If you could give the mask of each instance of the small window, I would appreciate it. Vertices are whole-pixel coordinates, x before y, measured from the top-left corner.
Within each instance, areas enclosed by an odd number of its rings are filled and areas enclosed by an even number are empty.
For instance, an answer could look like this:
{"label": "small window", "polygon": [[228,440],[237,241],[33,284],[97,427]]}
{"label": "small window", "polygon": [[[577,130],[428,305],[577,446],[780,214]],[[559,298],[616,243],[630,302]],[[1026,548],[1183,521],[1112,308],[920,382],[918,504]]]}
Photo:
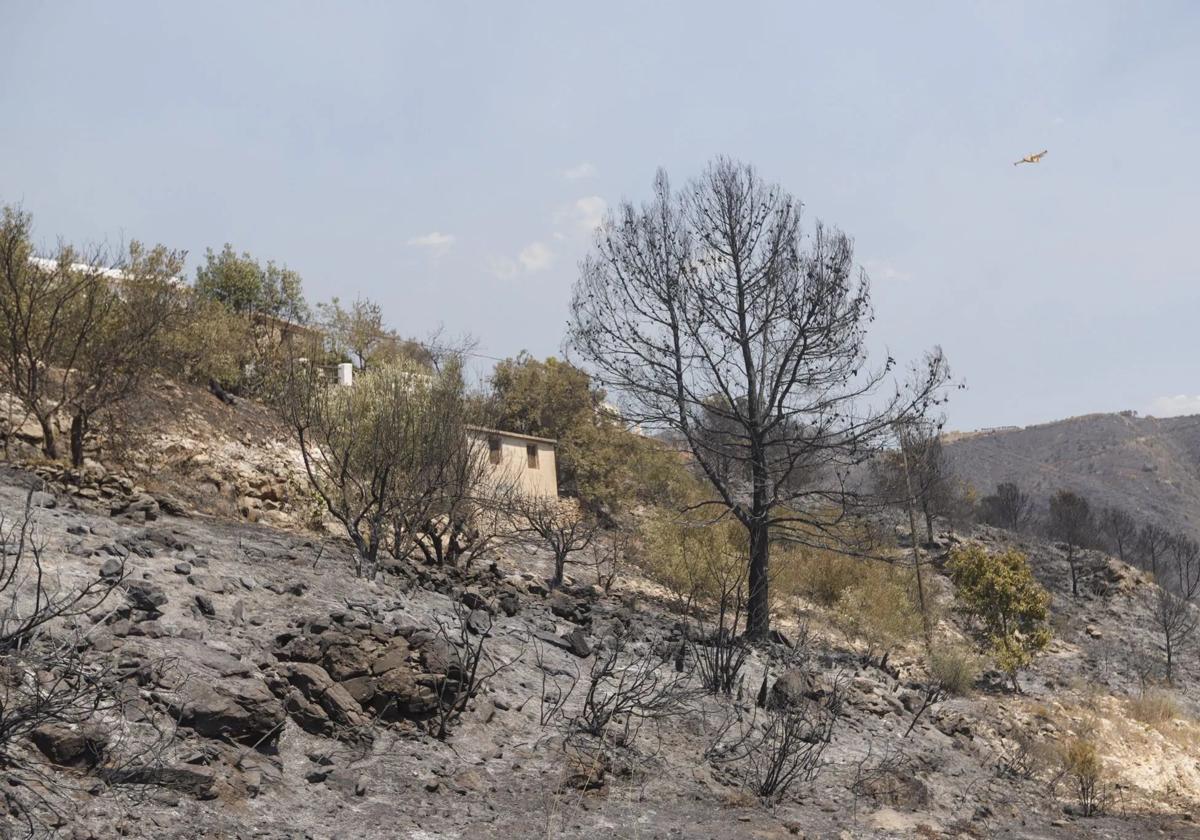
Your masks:
{"label": "small window", "polygon": [[500,464],[502,452],[500,436],[492,435],[488,437],[489,459],[491,464],[496,465]]}
{"label": "small window", "polygon": [[529,469],[536,469],[539,467],[538,454],[538,446],[535,444],[527,444],[526,448],[527,456],[527,464]]}

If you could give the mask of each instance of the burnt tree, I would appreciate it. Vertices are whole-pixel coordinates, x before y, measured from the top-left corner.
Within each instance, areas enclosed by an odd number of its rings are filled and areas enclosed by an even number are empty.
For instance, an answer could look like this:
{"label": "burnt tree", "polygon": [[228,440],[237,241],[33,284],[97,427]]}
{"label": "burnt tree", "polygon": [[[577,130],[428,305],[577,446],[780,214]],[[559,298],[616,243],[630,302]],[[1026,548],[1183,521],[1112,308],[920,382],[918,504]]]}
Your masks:
{"label": "burnt tree", "polygon": [[627,202],[598,229],[592,254],[583,262],[573,297],[567,345],[587,361],[600,384],[620,399],[626,421],[679,434],[714,491],[713,504],[729,509],[747,531],[750,545],[748,635],[762,639],[769,631],[768,569],[771,540],[784,538],[822,545],[834,538],[859,495],[847,483],[848,473],[880,449],[896,422],[920,416],[936,401],[948,374],[939,350],[928,356],[917,387],[881,396],[879,389],[891,376],[894,360],[870,367],[864,338],[872,316],[868,278],[854,267],[852,243],[846,235],[818,224],[802,236],[799,202],[779,186],[764,182],[750,166],[721,158],[680,192],[673,191],[664,172],[656,177],[653,200],[639,208]]}

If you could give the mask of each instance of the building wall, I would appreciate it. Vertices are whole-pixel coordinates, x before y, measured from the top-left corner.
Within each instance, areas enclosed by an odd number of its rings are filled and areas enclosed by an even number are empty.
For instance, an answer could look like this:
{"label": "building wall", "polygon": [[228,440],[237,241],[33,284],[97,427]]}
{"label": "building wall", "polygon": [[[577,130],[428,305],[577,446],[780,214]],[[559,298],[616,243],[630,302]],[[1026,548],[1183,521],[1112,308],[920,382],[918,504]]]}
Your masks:
{"label": "building wall", "polygon": [[[499,441],[499,463],[495,465],[495,469],[504,471],[517,482],[522,491],[532,496],[545,496],[556,497],[558,493],[556,471],[555,447],[551,443],[498,432],[470,431],[486,447],[491,458],[490,439]],[[536,450],[536,468],[529,465],[530,447]]]}

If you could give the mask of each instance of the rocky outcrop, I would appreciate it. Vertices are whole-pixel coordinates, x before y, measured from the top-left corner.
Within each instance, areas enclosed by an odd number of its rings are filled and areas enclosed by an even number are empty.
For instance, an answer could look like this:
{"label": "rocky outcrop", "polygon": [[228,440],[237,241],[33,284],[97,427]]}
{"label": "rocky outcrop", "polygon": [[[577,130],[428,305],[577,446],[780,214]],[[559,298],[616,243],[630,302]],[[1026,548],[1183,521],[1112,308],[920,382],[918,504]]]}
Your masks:
{"label": "rocky outcrop", "polygon": [[464,655],[439,632],[411,627],[390,626],[348,613],[334,613],[329,619],[302,620],[297,632],[277,636],[275,654],[281,662],[274,670],[272,687],[296,722],[307,731],[340,738],[358,738],[355,730],[376,717],[385,721],[423,721],[438,711],[440,699],[451,700],[459,690]]}
{"label": "rocky outcrop", "polygon": [[251,746],[261,751],[270,751],[274,748],[286,718],[283,706],[264,681],[253,677],[227,677],[219,682],[211,683],[200,680],[187,681],[176,696],[168,699],[168,708],[178,717],[179,723],[206,737],[217,738]]}

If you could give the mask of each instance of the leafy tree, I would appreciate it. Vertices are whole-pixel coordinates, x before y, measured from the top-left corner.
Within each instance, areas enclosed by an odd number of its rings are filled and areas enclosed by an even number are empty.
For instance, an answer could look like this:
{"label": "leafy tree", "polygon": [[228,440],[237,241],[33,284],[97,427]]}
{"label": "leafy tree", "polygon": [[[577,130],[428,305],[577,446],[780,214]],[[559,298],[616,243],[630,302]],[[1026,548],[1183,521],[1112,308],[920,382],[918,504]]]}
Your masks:
{"label": "leafy tree", "polygon": [[307,476],[331,516],[344,527],[358,553],[357,572],[373,578],[380,548],[395,538],[392,530],[397,522],[422,522],[431,515],[448,482],[458,455],[467,444],[461,365],[454,360],[432,379],[413,364],[381,367],[366,372],[351,389],[328,385],[313,367],[293,362],[275,398],[279,409],[296,434]]}
{"label": "leafy tree", "polygon": [[854,581],[839,597],[837,610],[840,621],[848,632],[864,641],[867,645],[866,656],[869,661],[879,656],[880,665],[885,664],[891,650],[898,645],[918,637],[927,628],[927,617],[913,597],[912,579],[902,570],[880,562],[858,561],[858,572]]}
{"label": "leafy tree", "polygon": [[997,485],[995,493],[984,497],[980,501],[980,517],[985,523],[1016,532],[1022,531],[1028,524],[1032,516],[1034,506],[1030,497],[1015,482],[1003,482]]}
{"label": "leafy tree", "polygon": [[1047,626],[1049,595],[1035,580],[1025,555],[1015,551],[992,555],[979,545],[971,544],[952,549],[948,566],[964,610],[979,621],[998,667],[1008,674],[1014,690],[1019,692],[1017,672],[1028,665],[1034,656],[1046,647],[1050,639],[1050,632]]}
{"label": "leafy tree", "polygon": [[228,384],[236,383],[241,376],[246,347],[252,343],[250,323],[214,299],[197,295],[188,295],[186,307],[179,320],[171,326],[162,362],[165,368],[174,375],[191,382],[206,383],[211,380]]}
{"label": "leafy tree", "polygon": [[714,521],[696,507],[680,512],[657,506],[640,523],[643,563],[651,576],[666,587],[673,597],[679,610],[686,613],[698,605],[716,606],[726,593],[726,582],[740,578],[743,585],[746,556],[746,537],[740,524],[728,517]]}
{"label": "leafy tree", "polygon": [[633,502],[651,503],[673,498],[690,479],[677,453],[664,444],[626,430],[604,405],[604,392],[594,387],[587,373],[569,363],[550,357],[542,362],[524,353],[496,364],[492,378],[497,428],[557,439],[556,460],[560,491],[577,496],[588,509],[609,518]]}
{"label": "leafy tree", "polygon": [[769,631],[769,556],[773,538],[811,538],[841,521],[859,500],[843,479],[847,472],[876,454],[897,421],[920,416],[935,402],[948,373],[940,353],[929,355],[916,387],[879,400],[877,388],[890,378],[893,360],[871,371],[864,338],[871,316],[868,281],[854,269],[851,240],[820,225],[807,237],[800,229],[799,203],[781,187],[763,182],[752,167],[720,158],[681,192],[672,191],[664,172],[656,178],[653,202],[639,209],[626,203],[598,229],[593,254],[584,263],[573,296],[568,343],[590,366],[601,386],[620,395],[626,419],[652,429],[669,429],[681,437],[714,490],[716,506],[730,512],[747,532],[750,548],[748,634],[763,639]]}
{"label": "leafy tree", "polygon": [[601,417],[597,423],[578,425],[559,440],[558,456],[567,462],[566,490],[577,493],[582,504],[605,519],[615,518],[632,506],[656,504],[671,505],[692,491],[696,482],[681,459],[680,453],[664,443],[626,430],[607,418]]}
{"label": "leafy tree", "polygon": [[6,205],[0,220],[0,369],[6,387],[37,420],[42,430],[42,450],[47,457],[57,458],[60,452],[53,418],[66,402],[61,380],[78,362],[88,336],[102,319],[112,299],[107,290],[105,275],[107,267],[98,249],[85,255],[62,244],[52,258],[38,257],[32,242],[32,217],[27,213]]}
{"label": "leafy tree", "polygon": [[184,311],[187,293],[175,280],[183,264],[184,253],[158,246],[149,250],[135,240],[122,258],[110,262],[99,248],[85,254],[62,245],[52,259],[37,257],[32,244],[30,215],[5,207],[0,225],[0,373],[6,386],[37,419],[43,431],[42,450],[50,458],[60,455],[54,418],[62,410],[71,417],[70,452],[73,465],[83,464],[85,443],[95,418],[136,393],[148,373],[163,363],[168,331]]}
{"label": "leafy tree", "polygon": [[384,325],[382,307],[374,301],[364,298],[357,298],[345,308],[335,296],[329,303],[318,305],[319,317],[332,353],[350,360],[359,370],[366,370],[369,365],[397,363],[405,359],[430,368],[434,366],[434,353],[417,342],[400,338],[395,332]]}
{"label": "leafy tree", "polygon": [[264,265],[245,251],[239,256],[228,242],[218,254],[207,248],[204,263],[197,268],[195,287],[198,294],[219,301],[236,313],[247,315],[262,315],[292,323],[304,323],[308,318],[309,312],[303,296],[301,278],[295,271],[269,261]]}
{"label": "leafy tree", "polygon": [[150,250],[133,241],[118,273],[110,272],[95,292],[95,317],[80,339],[82,343],[73,368],[63,379],[64,406],[71,415],[70,446],[72,463],[77,467],[83,463],[85,442],[91,431],[94,419],[138,393],[147,375],[162,365],[167,352],[169,330],[186,312],[186,291],[176,280],[183,267],[184,253],[159,246]]}
{"label": "leafy tree", "polygon": [[1081,496],[1070,491],[1060,490],[1051,497],[1049,504],[1049,516],[1048,525],[1052,536],[1067,545],[1069,566],[1071,575],[1072,595],[1078,596],[1078,581],[1077,552],[1079,548],[1091,542],[1095,525],[1093,515],[1087,500]]}
{"label": "leafy tree", "polygon": [[563,439],[572,429],[582,425],[594,425],[605,395],[593,386],[587,373],[571,364],[551,357],[542,362],[523,352],[517,356],[497,363],[492,374],[492,383],[498,406],[497,422],[502,428],[527,434]]}

